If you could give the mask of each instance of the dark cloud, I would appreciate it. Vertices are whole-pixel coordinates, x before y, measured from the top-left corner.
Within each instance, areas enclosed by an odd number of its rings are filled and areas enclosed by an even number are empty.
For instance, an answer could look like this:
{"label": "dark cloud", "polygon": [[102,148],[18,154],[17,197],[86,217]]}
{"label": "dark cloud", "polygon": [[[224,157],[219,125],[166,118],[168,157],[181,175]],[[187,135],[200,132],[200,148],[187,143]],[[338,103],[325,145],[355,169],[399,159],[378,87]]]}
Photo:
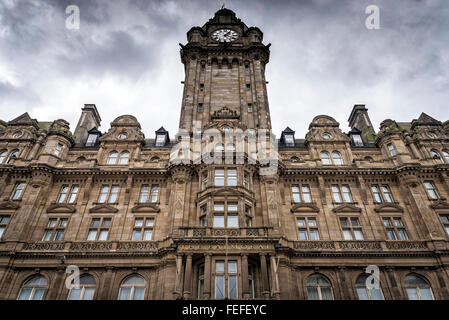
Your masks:
{"label": "dark cloud", "polygon": [[[96,103],[102,115],[104,128],[117,116],[124,113],[132,113],[139,119],[146,134],[150,135],[162,125],[173,132],[178,124],[184,72],[179,56],[179,42],[186,43],[186,32],[193,26],[202,26],[221,6],[223,1],[103,0],[92,1],[66,0],[5,0],[0,3],[0,119],[10,120],[23,111],[36,112],[31,116],[44,120],[64,118],[76,124],[82,103]],[[408,122],[424,111],[441,120],[448,120],[449,114],[445,105],[449,97],[449,2],[442,0],[411,1],[407,0],[306,0],[300,1],[232,0],[225,3],[249,26],[258,26],[264,33],[264,43],[272,42],[270,63],[267,67],[268,93],[274,130],[277,134],[288,125],[297,131],[297,137],[303,137],[312,118],[318,114],[328,114],[336,118],[344,130],[353,104],[365,102],[376,127],[386,117]],[[65,30],[65,7],[72,4],[79,5],[81,16],[81,29],[77,31]],[[365,28],[365,8],[369,5],[380,6],[381,30],[369,30]]]}

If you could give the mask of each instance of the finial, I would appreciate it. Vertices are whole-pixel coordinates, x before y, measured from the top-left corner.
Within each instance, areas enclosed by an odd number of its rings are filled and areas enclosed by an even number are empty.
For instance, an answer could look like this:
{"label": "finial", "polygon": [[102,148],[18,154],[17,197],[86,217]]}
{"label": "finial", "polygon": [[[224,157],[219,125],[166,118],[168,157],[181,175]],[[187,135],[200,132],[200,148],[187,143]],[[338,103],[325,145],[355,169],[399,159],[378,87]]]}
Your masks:
{"label": "finial", "polygon": [[222,9],[224,9],[225,5],[225,4],[224,2],[221,8]]}

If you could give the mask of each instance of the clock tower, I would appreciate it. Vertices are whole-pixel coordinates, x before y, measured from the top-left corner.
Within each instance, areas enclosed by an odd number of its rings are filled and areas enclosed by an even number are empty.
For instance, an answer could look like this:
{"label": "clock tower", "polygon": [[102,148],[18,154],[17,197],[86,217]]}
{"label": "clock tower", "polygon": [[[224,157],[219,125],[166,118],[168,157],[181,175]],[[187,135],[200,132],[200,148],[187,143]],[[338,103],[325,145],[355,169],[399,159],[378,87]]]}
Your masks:
{"label": "clock tower", "polygon": [[269,60],[269,45],[262,44],[263,34],[257,27],[249,27],[236,17],[235,13],[228,9],[221,9],[214,14],[216,15],[201,27],[192,27],[187,34],[187,45],[181,45],[181,59],[185,67],[185,76],[180,123],[180,128],[192,132],[193,121],[200,121],[202,128],[209,127],[220,127],[226,123],[244,129],[271,129],[271,125],[267,95],[265,75],[265,67]]}

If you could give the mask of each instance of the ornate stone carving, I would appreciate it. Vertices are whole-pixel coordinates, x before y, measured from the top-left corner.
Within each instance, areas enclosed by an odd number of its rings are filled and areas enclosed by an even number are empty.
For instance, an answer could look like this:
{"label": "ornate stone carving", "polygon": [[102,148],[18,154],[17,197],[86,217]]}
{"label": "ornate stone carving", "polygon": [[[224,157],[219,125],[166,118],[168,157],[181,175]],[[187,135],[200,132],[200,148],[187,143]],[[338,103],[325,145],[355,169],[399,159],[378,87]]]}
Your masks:
{"label": "ornate stone carving", "polygon": [[50,213],[72,213],[76,212],[76,210],[75,206],[67,204],[52,204],[47,208],[47,212]]}
{"label": "ornate stone carving", "polygon": [[23,249],[23,250],[30,251],[59,251],[64,250],[66,244],[62,243],[61,243],[41,242],[39,243],[25,243]]}
{"label": "ornate stone carving", "polygon": [[132,209],[131,207],[131,212],[135,213],[140,212],[151,212],[156,213],[160,212],[160,209],[157,204],[147,203],[136,204]]}
{"label": "ornate stone carving", "polygon": [[294,243],[294,248],[300,250],[335,250],[335,246],[333,241],[298,241]]}
{"label": "ornate stone carving", "polygon": [[112,206],[105,204],[100,204],[102,205],[98,205],[91,208],[89,210],[90,213],[114,213],[118,212],[118,209]]}
{"label": "ornate stone carving", "polygon": [[15,210],[21,207],[15,202],[13,201],[5,201],[0,203],[0,210]]}
{"label": "ornate stone carving", "polygon": [[379,212],[404,212],[404,209],[400,206],[398,204],[392,203],[384,203],[377,205],[374,209],[374,211]]}
{"label": "ornate stone carving", "polygon": [[218,110],[214,111],[214,112],[211,116],[211,118],[212,120],[217,119],[239,119],[240,117],[240,116],[237,112],[237,111],[232,110],[225,106]]}
{"label": "ornate stone carving", "polygon": [[85,251],[89,252],[90,251],[108,251],[112,249],[112,243],[110,242],[75,242],[71,244],[70,249],[70,250],[79,251]]}
{"label": "ornate stone carving", "polygon": [[354,206],[356,205],[350,204],[344,204],[339,206],[338,206],[332,209],[332,210],[334,213],[347,212],[361,212],[361,208]]}
{"label": "ornate stone carving", "polygon": [[130,241],[128,242],[119,242],[117,248],[118,251],[153,251],[157,250],[157,246],[158,247],[156,242],[152,242],[134,241]]}
{"label": "ornate stone carving", "polygon": [[426,250],[428,249],[427,244],[425,241],[387,241],[386,244],[387,249],[392,250]]}
{"label": "ornate stone carving", "polygon": [[382,248],[380,242],[376,241],[340,241],[339,244],[340,249],[345,250],[382,250]]}
{"label": "ornate stone carving", "polygon": [[215,236],[240,236],[241,234],[241,233],[240,229],[212,229],[212,235]]}
{"label": "ornate stone carving", "polygon": [[320,210],[315,204],[309,203],[300,203],[298,204],[294,204],[291,209],[292,214],[293,213],[298,212],[314,212],[318,213]]}

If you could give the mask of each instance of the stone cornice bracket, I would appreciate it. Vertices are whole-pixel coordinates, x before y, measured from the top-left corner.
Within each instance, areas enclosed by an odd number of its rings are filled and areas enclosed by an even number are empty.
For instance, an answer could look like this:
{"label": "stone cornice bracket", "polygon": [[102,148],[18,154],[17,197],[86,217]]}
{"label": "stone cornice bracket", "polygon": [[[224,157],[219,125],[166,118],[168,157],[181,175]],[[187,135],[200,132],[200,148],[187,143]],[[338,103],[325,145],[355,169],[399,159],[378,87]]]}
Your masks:
{"label": "stone cornice bracket", "polygon": [[170,168],[169,167],[169,171],[174,182],[174,183],[179,184],[183,184],[191,180],[191,179],[193,172],[192,168],[189,166],[181,165],[177,165]]}
{"label": "stone cornice bracket", "polygon": [[405,185],[409,187],[415,188],[419,184],[419,180],[415,172],[404,172],[399,174],[399,184],[401,184]]}
{"label": "stone cornice bracket", "polygon": [[277,184],[279,181],[279,176],[277,174],[274,174],[270,175],[260,175],[260,181],[267,184]]}
{"label": "stone cornice bracket", "polygon": [[41,187],[43,186],[47,186],[51,185],[52,181],[53,175],[50,170],[46,170],[42,168],[30,168],[32,169],[31,174],[31,180],[30,184],[35,188]]}

